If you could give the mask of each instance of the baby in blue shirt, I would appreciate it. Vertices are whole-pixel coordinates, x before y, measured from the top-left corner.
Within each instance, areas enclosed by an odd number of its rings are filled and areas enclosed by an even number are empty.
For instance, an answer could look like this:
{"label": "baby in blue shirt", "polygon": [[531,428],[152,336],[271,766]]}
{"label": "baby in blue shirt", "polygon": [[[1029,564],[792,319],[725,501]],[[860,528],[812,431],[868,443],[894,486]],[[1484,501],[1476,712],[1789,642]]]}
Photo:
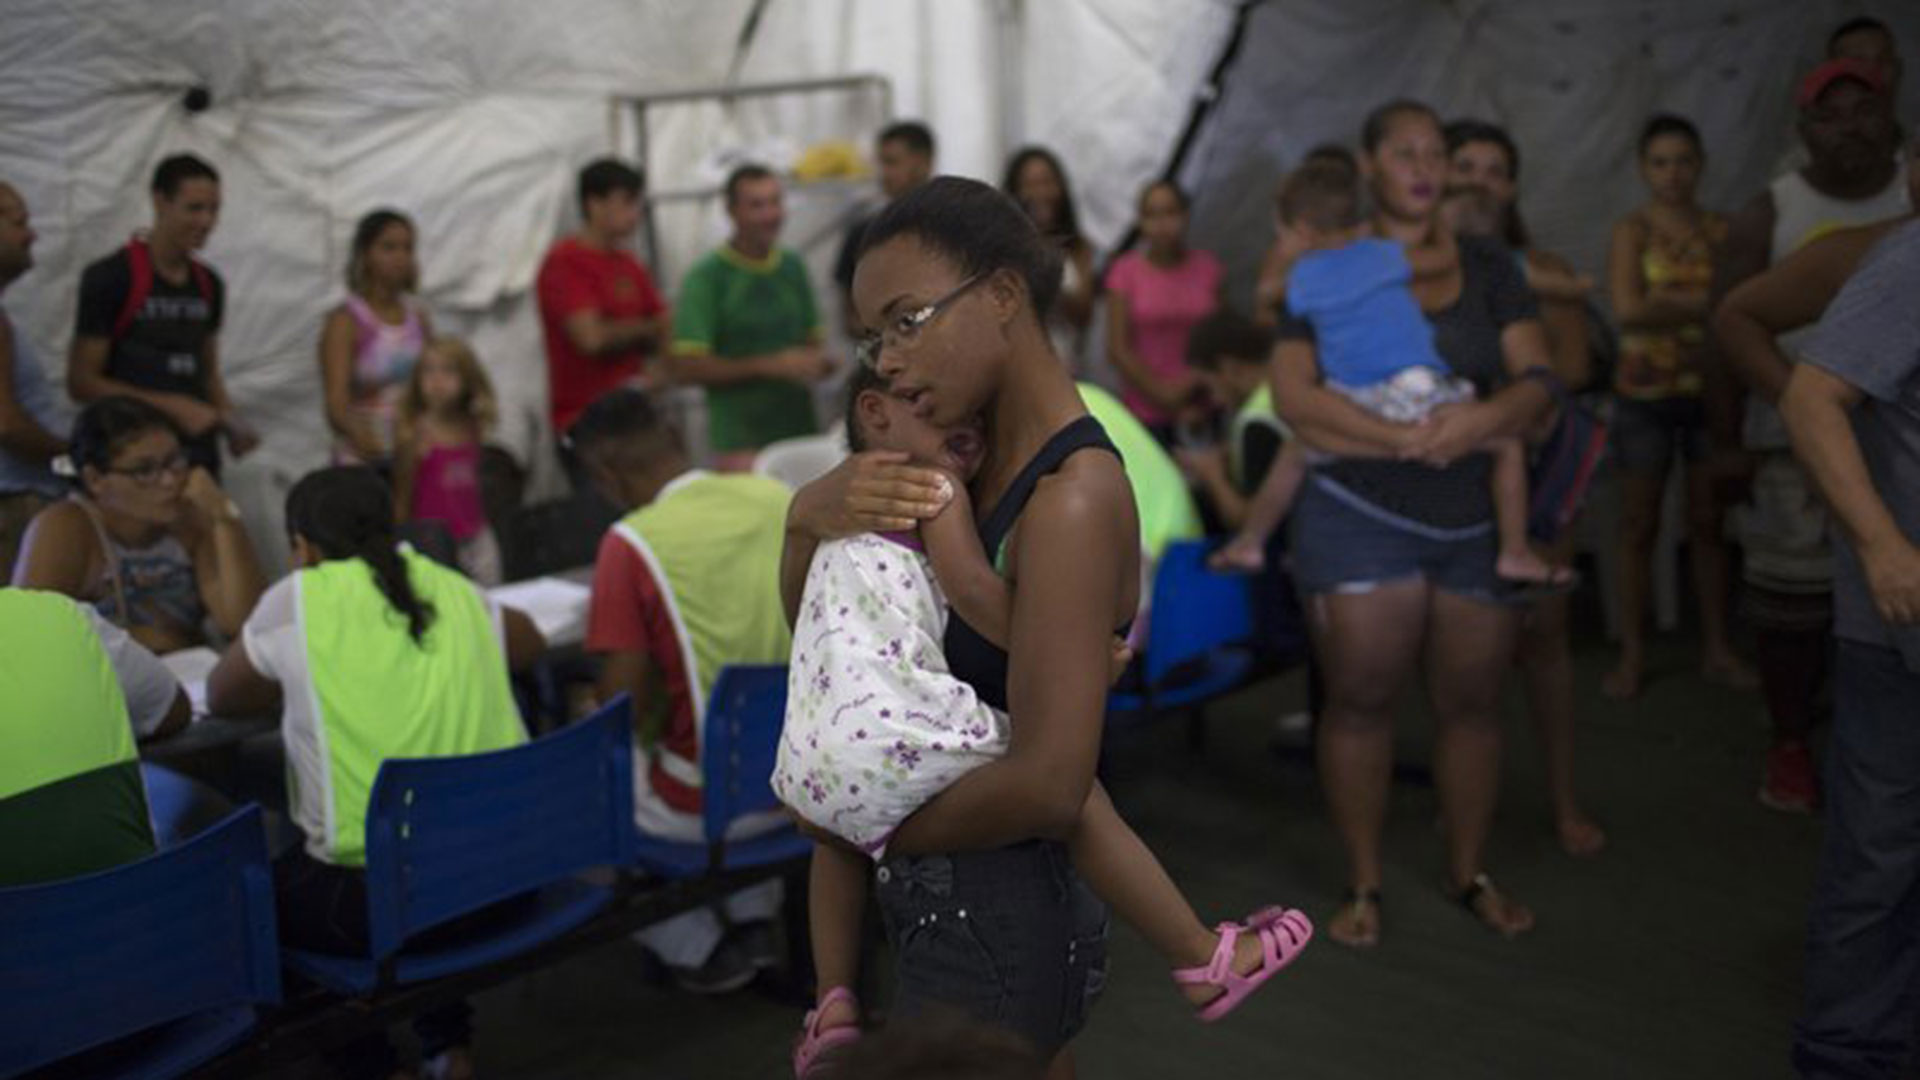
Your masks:
{"label": "baby in blue shirt", "polygon": [[[1397,242],[1366,235],[1359,175],[1338,163],[1309,162],[1287,179],[1279,196],[1280,227],[1288,247],[1301,252],[1288,274],[1285,301],[1288,313],[1312,326],[1320,369],[1327,385],[1384,420],[1418,425],[1440,406],[1475,400],[1474,384],[1454,374],[1435,347],[1433,330],[1410,288],[1416,275],[1446,273],[1455,265],[1450,255],[1428,249],[1410,251]],[[1524,446],[1518,437],[1493,440],[1485,447],[1495,458],[1492,482],[1499,542],[1496,572],[1503,581],[1525,588],[1566,589],[1577,579],[1570,569],[1550,565],[1532,549],[1526,529],[1529,497]]]}

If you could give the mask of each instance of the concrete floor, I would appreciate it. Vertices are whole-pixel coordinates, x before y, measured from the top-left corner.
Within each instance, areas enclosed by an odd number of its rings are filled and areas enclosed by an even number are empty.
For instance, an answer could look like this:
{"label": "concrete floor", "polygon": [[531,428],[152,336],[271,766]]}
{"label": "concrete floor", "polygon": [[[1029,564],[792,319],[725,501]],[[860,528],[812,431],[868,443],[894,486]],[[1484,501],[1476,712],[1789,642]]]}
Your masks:
{"label": "concrete floor", "polygon": [[[1536,746],[1514,708],[1505,787],[1490,865],[1504,887],[1537,909],[1539,929],[1516,943],[1497,939],[1439,893],[1440,851],[1432,790],[1411,782],[1397,786],[1387,840],[1384,944],[1362,953],[1320,939],[1292,969],[1219,1026],[1199,1026],[1185,1015],[1159,963],[1131,929],[1115,926],[1110,987],[1077,1047],[1084,1077],[1350,1077],[1783,1078],[1798,992],[1801,930],[1820,822],[1766,811],[1753,801],[1765,739],[1759,697],[1711,688],[1693,675],[1688,644],[1656,640],[1654,679],[1641,701],[1612,704],[1594,690],[1609,655],[1596,641],[1580,649],[1583,788],[1612,845],[1594,860],[1565,857],[1552,839]],[[1214,708],[1207,749],[1190,753],[1178,722],[1115,740],[1113,789],[1122,809],[1211,921],[1277,901],[1325,918],[1343,886],[1340,860],[1307,759],[1269,751],[1272,717],[1301,706],[1302,681],[1297,674],[1260,684]],[[642,980],[637,950],[623,943],[506,986],[479,999],[477,1050],[483,1076],[772,1078],[782,1076],[799,1012],[751,992],[709,1000],[662,990]],[[1430,729],[1417,709],[1401,727],[1400,761],[1423,763]]]}

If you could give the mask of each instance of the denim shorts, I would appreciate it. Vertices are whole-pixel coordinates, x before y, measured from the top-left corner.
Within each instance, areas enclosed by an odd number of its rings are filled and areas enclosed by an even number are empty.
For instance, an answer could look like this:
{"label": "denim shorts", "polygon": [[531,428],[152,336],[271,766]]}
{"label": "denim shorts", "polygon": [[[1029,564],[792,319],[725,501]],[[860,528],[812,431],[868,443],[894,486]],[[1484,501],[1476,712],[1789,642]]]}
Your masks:
{"label": "denim shorts", "polygon": [[1492,601],[1498,597],[1499,583],[1495,570],[1497,543],[1491,524],[1460,530],[1436,530],[1365,505],[1355,496],[1311,474],[1301,488],[1291,515],[1292,570],[1296,587],[1302,595],[1364,592],[1381,585],[1420,578],[1442,592]]}
{"label": "denim shorts", "polygon": [[1617,397],[1610,427],[1611,450],[1616,466],[1626,470],[1666,472],[1677,455],[1691,464],[1704,462],[1709,451],[1704,404],[1697,396],[1647,400]]}
{"label": "denim shorts", "polygon": [[945,1009],[1022,1036],[1048,1061],[1081,1030],[1106,978],[1107,910],[1073,871],[1063,845],[1035,840],[991,851],[928,856],[893,856],[882,861],[874,871],[875,892],[896,961],[894,1014],[904,1017]]}

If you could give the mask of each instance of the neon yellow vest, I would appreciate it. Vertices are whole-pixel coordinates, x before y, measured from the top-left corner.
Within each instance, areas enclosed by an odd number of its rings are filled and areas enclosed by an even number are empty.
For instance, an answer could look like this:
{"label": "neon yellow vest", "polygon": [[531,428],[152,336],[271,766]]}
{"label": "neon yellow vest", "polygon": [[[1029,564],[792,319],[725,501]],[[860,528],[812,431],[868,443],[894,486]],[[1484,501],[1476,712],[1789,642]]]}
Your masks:
{"label": "neon yellow vest", "polygon": [[1273,427],[1281,436],[1283,442],[1291,438],[1290,429],[1278,417],[1273,405],[1271,383],[1263,381],[1259,387],[1237,410],[1230,425],[1228,453],[1229,457],[1230,477],[1237,488],[1248,494],[1243,456],[1245,434],[1248,428],[1257,424]]}
{"label": "neon yellow vest", "polygon": [[0,762],[0,799],[102,767],[136,759],[135,744],[122,690],[106,653],[83,612],[72,600],[58,593],[0,588]]}
{"label": "neon yellow vest", "polygon": [[1078,383],[1083,402],[1121,454],[1136,503],[1143,551],[1156,562],[1169,544],[1177,540],[1198,539],[1204,532],[1191,491],[1173,459],[1138,419],[1113,395],[1092,383]]}
{"label": "neon yellow vest", "polygon": [[299,572],[299,624],[310,675],[324,761],[327,858],[336,865],[364,866],[367,804],[380,764],[390,758],[440,757],[478,753],[522,744],[527,738],[511,691],[500,633],[474,585],[457,573],[407,549],[402,555],[415,594],[435,612],[421,641],[415,644],[404,619],[379,589],[369,566],[360,559],[333,560]]}
{"label": "neon yellow vest", "polygon": [[[729,664],[785,664],[789,657],[791,638],[779,592],[778,574],[791,491],[774,480],[749,474],[719,474],[695,471],[678,478],[652,503],[630,514],[615,527],[645,562],[666,603],[689,678],[696,740],[704,722],[706,701],[721,668]],[[667,752],[662,744],[661,766],[684,785],[699,787],[699,764]]]}
{"label": "neon yellow vest", "polygon": [[0,587],[0,886],[66,878],[124,863],[152,853],[154,845],[125,698],[111,662],[84,611],[68,597],[54,593]]}

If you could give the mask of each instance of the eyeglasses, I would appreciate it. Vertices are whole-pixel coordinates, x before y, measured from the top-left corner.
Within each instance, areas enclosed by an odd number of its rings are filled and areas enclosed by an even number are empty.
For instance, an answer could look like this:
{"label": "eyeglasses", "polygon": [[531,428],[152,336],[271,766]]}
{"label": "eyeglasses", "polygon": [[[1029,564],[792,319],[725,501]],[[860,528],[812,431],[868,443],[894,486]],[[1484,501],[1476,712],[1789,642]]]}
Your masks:
{"label": "eyeglasses", "polygon": [[128,467],[108,467],[105,472],[127,476],[137,484],[143,486],[153,486],[167,478],[184,476],[192,466],[184,453],[177,451],[159,460],[142,462]]}
{"label": "eyeglasses", "polygon": [[922,307],[899,314],[882,330],[863,334],[855,343],[854,351],[857,362],[870,370],[875,370],[883,347],[899,347],[913,342],[925,326],[969,289],[988,275],[981,273],[970,276],[949,292]]}

